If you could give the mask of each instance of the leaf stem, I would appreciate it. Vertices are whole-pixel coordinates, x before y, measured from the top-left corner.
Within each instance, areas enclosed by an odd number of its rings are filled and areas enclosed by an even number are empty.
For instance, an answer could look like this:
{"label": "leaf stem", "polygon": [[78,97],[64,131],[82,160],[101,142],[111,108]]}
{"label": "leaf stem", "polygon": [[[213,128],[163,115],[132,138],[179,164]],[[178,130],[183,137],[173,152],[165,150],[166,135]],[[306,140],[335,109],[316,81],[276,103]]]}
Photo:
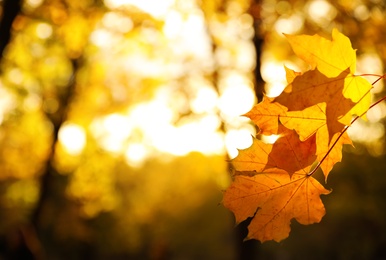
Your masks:
{"label": "leaf stem", "polygon": [[[364,115],[372,108],[377,105],[381,102],[385,100],[386,100],[386,95],[379,100],[372,104],[365,112],[360,115],[358,115],[353,119],[349,125],[346,125],[339,135],[337,139],[335,141],[331,146],[327,152],[324,156],[312,171],[307,174],[307,177],[311,176],[319,169],[321,164],[322,164],[334,147],[339,140],[342,136],[354,122]],[[386,74],[385,74],[381,76],[377,75],[379,78],[372,83],[373,86],[375,84],[382,79],[386,78]],[[363,74],[366,75],[373,75],[371,74]]]}
{"label": "leaf stem", "polygon": [[385,75],[374,74],[370,74],[366,73],[365,74],[355,75],[353,76],[363,76],[361,77],[368,76],[372,76],[380,78],[378,80],[382,79],[382,77],[383,79]]}

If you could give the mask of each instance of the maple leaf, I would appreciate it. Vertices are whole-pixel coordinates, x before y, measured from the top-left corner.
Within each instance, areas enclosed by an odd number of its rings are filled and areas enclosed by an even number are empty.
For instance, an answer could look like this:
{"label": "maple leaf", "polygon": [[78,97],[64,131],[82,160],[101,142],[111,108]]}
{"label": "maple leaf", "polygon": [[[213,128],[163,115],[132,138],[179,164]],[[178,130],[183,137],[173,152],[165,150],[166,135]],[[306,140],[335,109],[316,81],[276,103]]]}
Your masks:
{"label": "maple leaf", "polygon": [[[354,75],[356,58],[348,38],[334,29],[331,41],[317,35],[309,36],[286,36],[295,53],[310,65],[311,70],[301,73],[285,68],[288,85],[277,98],[264,97],[263,101],[255,106],[246,114],[259,128],[259,135],[277,134],[279,138],[272,144],[254,138],[251,147],[239,151],[239,155],[231,161],[234,168],[234,180],[224,194],[223,205],[235,213],[236,223],[252,218],[248,228],[249,232],[246,239],[271,240],[279,241],[289,236],[291,219],[295,219],[302,224],[312,224],[320,221],[326,211],[319,196],[330,193],[312,176],[319,167],[323,172],[326,180],[334,165],[342,160],[342,148],[344,144],[352,144],[346,130],[359,116],[364,118],[370,104],[370,90],[373,86],[360,76]],[[352,121],[353,114],[358,116]]]}
{"label": "maple leaf", "polygon": [[319,104],[306,108],[300,111],[290,111],[279,115],[281,123],[288,128],[294,130],[298,133],[300,140],[304,141],[317,132],[321,128],[326,125],[326,103],[319,103]]}
{"label": "maple leaf", "polygon": [[[281,95],[273,100],[288,109],[286,116],[280,115],[280,121],[289,128],[296,130],[302,140],[314,132],[319,131],[317,135],[318,153],[318,160],[326,160],[321,167],[326,179],[335,163],[340,162],[342,157],[337,151],[344,144],[352,144],[348,138],[342,138],[334,144],[336,139],[346,126],[350,124],[353,115],[365,115],[370,103],[370,96],[369,91],[373,86],[362,78],[351,74],[355,68],[355,53],[347,37],[334,30],[332,42],[317,35],[311,36],[287,36],[291,45],[296,53],[311,65],[313,69],[303,74],[286,69],[288,84]],[[348,57],[341,58],[342,53]],[[323,123],[323,113],[325,113],[325,118]],[[311,43],[314,48],[309,48]],[[326,104],[324,109],[322,102]],[[287,120],[292,118],[297,120]],[[293,122],[297,122],[296,126]]]}
{"label": "maple leaf", "polygon": [[307,140],[311,135],[316,133],[316,139],[317,149],[316,153],[318,162],[324,161],[320,166],[325,176],[326,181],[330,172],[335,164],[341,161],[342,157],[342,153],[341,152],[343,144],[353,144],[345,131],[342,135],[341,132],[344,126],[337,122],[338,130],[340,131],[335,131],[331,137],[331,130],[329,130],[326,118],[326,103],[321,103],[305,109],[301,111],[286,112],[286,113],[280,116],[280,122],[289,129],[294,129],[299,135],[301,141]]}
{"label": "maple leaf", "polygon": [[[355,67],[355,53],[348,38],[341,34],[337,30],[333,30],[332,42],[317,35],[311,36],[287,36],[288,39],[296,54],[310,64],[313,69],[302,74],[286,69],[288,84],[283,93],[278,97],[274,101],[288,108],[288,111],[304,111],[297,113],[287,113],[287,118],[281,116],[281,122],[289,128],[296,130],[302,140],[313,131],[317,131],[318,161],[326,160],[322,167],[326,180],[334,164],[341,161],[341,148],[343,144],[352,144],[346,134],[337,141],[337,138],[346,126],[350,124],[353,115],[365,115],[370,103],[370,97],[369,90],[373,87],[366,80],[353,74]],[[297,125],[289,125],[288,117],[299,118]],[[317,129],[310,128],[311,122],[316,123]],[[320,114],[325,112],[325,126]],[[300,113],[308,112],[305,117],[300,117]],[[321,107],[322,102],[326,104],[325,111]]]}
{"label": "maple leaf", "polygon": [[275,143],[271,144],[264,143],[264,142],[255,138],[253,140],[253,144],[248,148],[240,151],[239,155],[232,160],[232,164],[239,173],[248,171],[263,172],[267,170],[267,169],[276,168],[286,171],[290,175],[302,169],[306,169],[314,163],[316,159],[316,147],[315,136],[304,141],[304,142],[300,140],[296,132],[288,129],[281,125],[278,129],[279,137]]}
{"label": "maple leaf", "polygon": [[299,111],[316,105],[323,102],[326,103],[325,114],[326,112],[326,123],[328,125],[330,140],[335,133],[342,131],[345,125],[349,124],[354,113],[354,108],[357,104],[346,98],[342,95],[344,78],[347,74],[345,71],[336,78],[328,78],[316,69],[297,76],[289,86],[291,90],[290,92],[285,91],[273,101],[275,101],[288,108],[289,111]]}
{"label": "maple leaf", "polygon": [[279,116],[284,114],[288,109],[278,103],[271,102],[275,99],[264,96],[263,100],[252,108],[249,112],[243,115],[250,118],[259,128],[259,134],[269,135],[278,134]]}
{"label": "maple leaf", "polygon": [[328,142],[328,135],[327,128],[325,127],[319,130],[316,136],[317,149],[316,153],[317,157],[317,161],[321,162],[319,166],[323,172],[325,177],[325,181],[327,181],[327,178],[334,165],[342,160],[342,149],[344,144],[352,145],[352,142],[347,133],[347,132],[336,133],[332,138],[331,142]]}
{"label": "maple leaf", "polygon": [[368,81],[361,77],[355,75],[356,61],[356,51],[352,48],[350,40],[336,29],[332,30],[332,41],[328,40],[318,35],[309,36],[305,35],[296,36],[292,35],[285,35],[287,38],[295,54],[306,62],[311,65],[312,70],[316,69],[323,75],[329,78],[333,78],[341,84],[343,88],[341,94],[346,98],[357,104],[351,110],[351,114],[361,115],[365,113],[370,106],[371,98],[369,92],[372,86]]}
{"label": "maple leaf", "polygon": [[262,242],[269,240],[274,240],[278,242],[288,237],[290,230],[290,223],[293,218],[303,225],[318,223],[325,214],[325,209],[319,195],[331,193],[314,178],[304,173],[298,174],[294,174],[291,178],[285,171],[274,168],[269,171],[251,176],[236,175],[234,181],[224,194],[223,205],[235,213],[236,223],[240,223],[250,217],[253,217],[248,227],[249,232],[246,239],[256,239]]}

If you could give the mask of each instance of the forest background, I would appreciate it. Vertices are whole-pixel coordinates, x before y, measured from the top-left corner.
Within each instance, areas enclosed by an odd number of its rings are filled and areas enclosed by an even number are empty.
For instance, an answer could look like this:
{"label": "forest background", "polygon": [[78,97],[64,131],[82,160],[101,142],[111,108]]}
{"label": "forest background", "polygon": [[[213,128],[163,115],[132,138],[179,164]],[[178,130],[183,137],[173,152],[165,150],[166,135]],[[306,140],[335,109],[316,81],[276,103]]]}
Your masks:
{"label": "forest background", "polygon": [[[0,195],[0,259],[308,259],[317,257],[321,259],[386,258],[386,225],[385,126],[386,106],[383,102],[369,111],[368,122],[358,121],[348,130],[356,148],[346,147],[342,162],[335,167],[327,185],[334,192],[323,198],[327,213],[320,224],[301,226],[293,221],[291,236],[280,243],[270,242],[242,241],[246,231],[244,225],[235,229],[233,215],[221,205],[222,191],[231,183],[227,159],[237,156],[237,149],[248,147],[256,130],[243,115],[265,94],[272,96],[279,94],[286,85],[284,65],[298,71],[306,71],[305,64],[295,57],[283,34],[318,34],[329,38],[334,27],[348,36],[357,52],[357,74],[383,74],[386,58],[386,6],[383,0],[291,1],[263,0],[145,0],[2,0],[1,5],[0,39]],[[385,95],[384,84],[381,80],[374,87],[372,94],[374,101]],[[369,75],[368,80],[372,82],[377,78]]]}

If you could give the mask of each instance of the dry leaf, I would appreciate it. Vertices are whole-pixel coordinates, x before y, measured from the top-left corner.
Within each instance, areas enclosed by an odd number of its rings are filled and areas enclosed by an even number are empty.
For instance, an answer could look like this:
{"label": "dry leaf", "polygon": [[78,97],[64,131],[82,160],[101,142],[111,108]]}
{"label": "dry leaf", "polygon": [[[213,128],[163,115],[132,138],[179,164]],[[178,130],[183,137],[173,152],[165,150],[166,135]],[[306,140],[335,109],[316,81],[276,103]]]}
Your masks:
{"label": "dry leaf", "polygon": [[322,169],[326,180],[334,165],[342,160],[342,148],[344,144],[352,144],[346,132],[354,115],[364,116],[370,105],[369,90],[373,87],[366,80],[354,74],[356,57],[348,38],[334,29],[331,41],[318,36],[286,36],[296,54],[311,66],[311,70],[301,74],[286,68],[288,85],[280,95],[274,99],[267,97],[246,114],[259,128],[261,135],[279,134],[278,140],[271,145],[255,138],[251,147],[239,151],[239,155],[231,161],[234,168],[234,181],[224,194],[224,205],[234,213],[238,223],[252,217],[247,239],[270,240],[280,241],[289,235],[291,218],[302,224],[318,223],[326,212],[319,195],[330,193],[312,176],[318,168]]}

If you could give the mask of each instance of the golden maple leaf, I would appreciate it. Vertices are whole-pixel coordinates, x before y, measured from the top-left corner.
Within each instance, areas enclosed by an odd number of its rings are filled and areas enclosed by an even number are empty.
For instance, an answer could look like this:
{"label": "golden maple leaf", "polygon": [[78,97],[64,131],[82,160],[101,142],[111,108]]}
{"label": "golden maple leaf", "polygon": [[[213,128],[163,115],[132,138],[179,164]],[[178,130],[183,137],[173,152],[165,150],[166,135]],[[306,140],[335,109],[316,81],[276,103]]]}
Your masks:
{"label": "golden maple leaf", "polygon": [[326,212],[319,195],[330,193],[312,176],[318,168],[322,169],[326,180],[334,165],[342,160],[342,144],[352,144],[346,132],[347,127],[351,124],[353,115],[364,117],[370,105],[370,90],[373,86],[363,78],[354,75],[356,58],[348,38],[334,29],[331,41],[317,35],[309,36],[286,36],[295,53],[310,65],[311,69],[303,74],[286,68],[288,85],[277,98],[266,97],[246,114],[259,128],[259,133],[263,135],[277,134],[279,138],[275,143],[269,144],[255,138],[251,147],[239,151],[239,155],[231,161],[234,168],[234,181],[224,194],[223,205],[235,213],[236,223],[252,218],[247,239],[257,239],[261,241],[272,240],[279,241],[287,237],[290,231],[290,222],[293,218],[302,224],[318,223]]}
{"label": "golden maple leaf", "polygon": [[268,135],[274,135],[278,134],[279,118],[280,115],[284,115],[288,109],[284,106],[283,106],[276,102],[272,102],[275,99],[264,96],[263,100],[259,103],[254,106],[249,112],[243,115],[250,118],[259,128],[259,134]]}
{"label": "golden maple leaf", "polygon": [[265,143],[262,141],[254,138],[252,146],[244,150],[241,150],[238,156],[232,160],[233,167],[237,170],[236,174],[242,174],[242,172],[264,172],[272,168],[276,168],[286,171],[287,175],[291,175],[296,172],[303,169],[308,169],[316,160],[316,148],[315,135],[305,141],[301,141],[295,131],[287,129],[281,124],[278,129],[279,138],[275,143],[271,144]]}
{"label": "golden maple leaf", "polygon": [[335,78],[335,80],[339,81],[343,88],[341,94],[346,98],[357,104],[351,109],[351,114],[362,115],[367,111],[370,105],[371,99],[369,92],[372,86],[368,81],[361,77],[355,75],[356,63],[356,52],[352,47],[349,38],[342,34],[337,29],[333,29],[332,34],[332,41],[317,35],[310,36],[306,35],[295,36],[297,35],[286,35],[287,39],[295,53],[299,57],[309,64],[313,70],[317,69],[320,73],[329,78]]}
{"label": "golden maple leaf", "polygon": [[248,228],[249,231],[246,239],[256,239],[262,242],[269,240],[274,240],[278,242],[288,237],[290,230],[290,225],[291,219],[295,218],[299,223],[306,225],[320,222],[325,213],[325,209],[319,195],[330,193],[317,180],[303,172],[295,174],[291,177],[284,171],[274,168],[263,173],[259,173],[253,176],[236,175],[233,183],[225,192],[223,201],[223,205],[235,213],[236,223],[240,223],[250,217],[253,217]]}

